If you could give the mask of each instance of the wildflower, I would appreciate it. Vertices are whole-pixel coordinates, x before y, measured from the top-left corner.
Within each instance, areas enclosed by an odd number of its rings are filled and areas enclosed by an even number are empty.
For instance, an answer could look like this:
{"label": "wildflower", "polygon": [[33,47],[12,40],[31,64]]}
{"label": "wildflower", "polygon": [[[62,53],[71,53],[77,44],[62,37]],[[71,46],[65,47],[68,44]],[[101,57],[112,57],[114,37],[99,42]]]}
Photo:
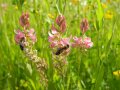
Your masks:
{"label": "wildflower", "polygon": [[54,19],[54,15],[53,15],[49,13],[48,16],[49,18]]}
{"label": "wildflower", "polygon": [[52,24],[52,27],[51,30],[52,28],[51,33],[49,31],[48,35],[49,33],[48,41],[51,42],[56,39],[58,39],[60,35],[59,32],[58,33],[56,29]]}
{"label": "wildflower", "polygon": [[85,39],[84,37],[84,42],[82,43],[86,46],[83,47],[87,48],[91,48],[93,46],[93,42],[91,42],[91,38],[87,37]]}
{"label": "wildflower", "polygon": [[53,24],[51,28],[52,34],[57,34],[58,32],[58,31],[55,27]]}
{"label": "wildflower", "polygon": [[112,12],[108,10],[105,14],[104,17],[104,18],[108,19],[112,19],[113,17],[113,13]]}
{"label": "wildflower", "polygon": [[75,36],[74,38],[73,36],[74,43],[72,43],[73,48],[74,47],[77,47],[82,44],[82,37],[79,37],[79,38]]}
{"label": "wildflower", "polygon": [[83,19],[80,24],[80,28],[83,34],[88,30],[89,26],[88,20],[87,19]]}
{"label": "wildflower", "polygon": [[28,35],[27,36],[34,42],[36,42],[37,41],[36,36],[34,29],[30,29],[28,32]]}
{"label": "wildflower", "polygon": [[72,44],[73,47],[79,47],[85,49],[91,48],[93,45],[93,41],[92,43],[91,38],[87,37],[84,38],[80,37],[79,38],[75,36],[76,37],[73,37],[74,42]]}
{"label": "wildflower", "polygon": [[22,27],[28,28],[30,24],[29,23],[29,14],[27,13],[23,13],[21,17],[20,18],[19,22]]}
{"label": "wildflower", "polygon": [[120,70],[116,70],[118,71],[114,71],[113,74],[113,75],[117,77],[117,78],[120,77]]}
{"label": "wildflower", "polygon": [[77,5],[79,2],[79,0],[71,0],[72,4]]}
{"label": "wildflower", "polygon": [[50,48],[52,48],[56,47],[58,42],[56,41],[52,41],[50,45]]}
{"label": "wildflower", "polygon": [[58,43],[56,54],[57,56],[57,54],[60,55],[58,54],[67,55],[68,54],[70,50],[69,45],[70,47],[70,41],[69,43],[70,39],[71,38],[62,38]]}
{"label": "wildflower", "polygon": [[59,46],[63,46],[70,45],[70,41],[69,43],[70,39],[71,38],[62,38],[59,42]]}
{"label": "wildflower", "polygon": [[31,40],[33,43],[37,41],[35,31],[36,30],[32,29],[28,30],[27,28],[29,27],[29,14],[27,13],[23,13],[19,20],[20,24],[23,28],[24,30],[22,31],[18,30],[16,31],[15,40],[18,45],[19,43],[19,45],[21,49],[30,60],[34,63],[35,63],[37,70],[39,73],[41,78],[40,82],[46,85],[47,85],[47,76],[45,75],[45,71],[46,73],[48,66],[47,68],[47,64],[44,59],[41,58],[37,56],[37,50],[33,50],[33,46],[32,48],[33,44],[32,45]]}
{"label": "wildflower", "polygon": [[56,19],[56,23],[60,28],[60,32],[65,32],[66,28],[66,21],[64,16],[63,15],[59,15]]}
{"label": "wildflower", "polygon": [[15,34],[17,34],[15,36],[15,40],[18,45],[23,37],[24,39],[25,37],[25,35],[22,31],[18,30],[17,30]]}

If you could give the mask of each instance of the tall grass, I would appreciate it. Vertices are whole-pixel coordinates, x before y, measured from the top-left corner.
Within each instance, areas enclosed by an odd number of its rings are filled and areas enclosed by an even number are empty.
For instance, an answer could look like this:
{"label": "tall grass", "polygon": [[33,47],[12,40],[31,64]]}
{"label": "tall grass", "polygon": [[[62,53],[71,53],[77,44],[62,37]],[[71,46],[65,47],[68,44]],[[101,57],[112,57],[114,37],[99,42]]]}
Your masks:
{"label": "tall grass", "polygon": [[[48,88],[46,89],[52,90],[120,90],[120,73],[118,72],[117,76],[112,73],[120,69],[120,31],[119,33],[120,25],[120,0],[81,0],[76,3],[75,4],[75,0],[0,0],[0,58],[0,90],[43,90],[47,87],[43,87],[39,80],[40,78],[34,64],[29,61],[24,55],[14,40],[14,30],[21,29],[19,22],[19,18],[22,12],[29,12],[30,16],[30,23],[33,28],[35,28],[36,33],[38,42],[35,45],[35,47],[38,51],[38,55],[46,59],[49,65],[49,69],[47,73],[49,82],[48,83]],[[94,43],[94,46],[86,52],[80,52],[80,50],[71,48],[70,54],[67,58],[68,64],[67,71],[64,78],[60,77],[55,74],[53,70],[52,63],[52,53],[49,47],[48,38],[48,32],[57,15],[59,15],[59,13],[63,14],[66,18],[67,24],[67,30],[65,36],[75,35],[80,37],[81,33],[80,28],[80,21],[84,18],[88,18],[90,26],[89,30],[85,34],[90,37]],[[105,18],[105,14],[106,14],[108,10],[113,13],[113,17],[109,18]],[[102,3],[106,4],[107,8],[103,8]],[[83,5],[85,1],[88,3]],[[5,7],[2,6],[4,3]]]}

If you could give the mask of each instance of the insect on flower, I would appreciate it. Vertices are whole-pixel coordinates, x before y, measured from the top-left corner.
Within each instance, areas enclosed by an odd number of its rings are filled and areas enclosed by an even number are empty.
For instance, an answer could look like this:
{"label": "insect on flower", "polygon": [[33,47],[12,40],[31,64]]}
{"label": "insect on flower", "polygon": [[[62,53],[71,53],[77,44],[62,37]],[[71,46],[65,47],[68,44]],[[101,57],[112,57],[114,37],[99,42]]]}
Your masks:
{"label": "insect on flower", "polygon": [[25,43],[25,38],[24,37],[22,38],[21,39],[19,43],[20,48],[23,52],[25,46],[24,41]]}
{"label": "insect on flower", "polygon": [[67,43],[67,45],[62,47],[58,48],[55,54],[55,55],[59,55],[70,47],[69,46]]}

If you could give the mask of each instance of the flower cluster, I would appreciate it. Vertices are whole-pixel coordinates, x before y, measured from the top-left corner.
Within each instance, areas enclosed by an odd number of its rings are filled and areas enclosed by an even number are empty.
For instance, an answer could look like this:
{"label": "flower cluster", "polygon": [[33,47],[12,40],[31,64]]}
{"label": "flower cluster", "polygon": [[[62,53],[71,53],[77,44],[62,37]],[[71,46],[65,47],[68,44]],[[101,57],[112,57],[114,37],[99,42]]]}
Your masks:
{"label": "flower cluster", "polygon": [[80,28],[83,34],[88,30],[89,26],[88,20],[86,18],[82,20],[80,26]]}
{"label": "flower cluster", "polygon": [[34,29],[29,29],[31,30],[27,30],[26,34],[24,31],[18,30],[14,33],[16,33],[15,38],[16,43],[19,44],[20,44],[21,40],[24,38],[25,40],[26,36],[28,40],[29,38],[34,44],[37,40],[36,35]]}
{"label": "flower cluster", "polygon": [[[55,24],[53,24],[51,28],[51,32],[47,33],[49,34],[48,40],[50,43],[50,48],[52,48],[53,52],[53,58],[54,56],[56,60],[53,61],[53,64],[55,68],[57,71],[57,73],[61,75],[62,76],[64,75],[65,67],[67,64],[67,60],[66,62],[65,56],[67,56],[69,54],[70,48],[69,49],[70,43],[70,38],[66,37],[67,38],[63,38],[63,35],[66,30],[66,21],[64,16],[63,15],[59,15],[56,19]],[[60,59],[57,59],[58,58]]]}
{"label": "flower cluster", "polygon": [[[80,37],[75,36],[73,37],[73,41],[71,45],[70,42],[70,38],[61,38],[61,33],[62,35],[64,31],[65,33],[66,27],[66,22],[64,16],[60,15],[56,18],[56,22],[59,27],[60,27],[59,29],[54,26],[56,25],[52,25],[51,30],[51,34],[49,31],[49,35],[48,40],[50,43],[50,47],[53,48],[58,48],[58,49],[66,46],[69,45],[69,46],[72,45],[72,47],[78,47],[82,49],[87,49],[92,47],[93,46],[93,42],[92,42],[90,37],[85,36],[85,32],[88,30],[89,26],[88,20],[86,18],[82,19],[81,23],[80,24],[80,29],[83,35]],[[66,49],[66,52],[69,52],[69,49]]]}
{"label": "flower cluster", "polygon": [[[70,39],[72,38],[62,38],[62,36],[66,30],[66,21],[64,16],[63,15],[59,15],[56,19],[56,21],[55,21],[57,25],[53,24],[51,28],[51,32],[47,33],[49,34],[48,40],[50,43],[50,48],[52,48],[54,54],[52,55],[56,55],[60,57],[59,58],[60,60],[57,59],[56,63],[55,60],[53,63],[56,68],[60,71],[60,68],[64,70],[62,67],[59,66],[63,66],[65,65],[67,61],[63,59],[65,59],[65,55],[66,57],[70,51],[70,46],[72,45],[73,48],[80,48],[82,50],[90,48],[93,46],[93,42],[92,42],[90,37],[85,36],[85,32],[88,30],[89,26],[88,20],[87,19],[83,19],[80,24],[80,29],[82,33],[82,36],[80,37],[74,36],[73,38],[73,42],[70,43]],[[61,60],[61,56],[63,57]]]}
{"label": "flower cluster", "polygon": [[83,19],[80,24],[80,29],[83,35],[81,36],[83,37],[78,37],[74,36],[73,39],[72,47],[73,46],[74,47],[78,47],[82,49],[87,49],[92,47],[93,46],[93,42],[92,42],[90,37],[85,36],[85,32],[88,30],[89,26],[88,20],[87,19]]}
{"label": "flower cluster", "polygon": [[79,38],[75,36],[74,38],[73,36],[74,43],[72,43],[73,48],[74,47],[78,47],[87,49],[92,47],[93,45],[93,41],[92,43],[91,38],[87,37],[83,38],[84,37],[79,37]]}
{"label": "flower cluster", "polygon": [[[46,84],[47,82],[47,78],[45,74],[46,71],[48,66],[47,65],[47,64],[44,59],[41,58],[37,56],[37,50],[36,50],[32,48],[34,44],[37,40],[36,36],[35,31],[34,29],[29,27],[30,26],[29,19],[29,14],[27,13],[23,13],[19,20],[20,25],[23,27],[23,30],[19,30],[15,31],[15,42],[19,45],[21,49],[25,54],[36,66],[38,73],[39,71],[40,77],[41,80],[40,80],[42,84]],[[45,82],[45,83],[43,82],[44,80]]]}
{"label": "flower cluster", "polygon": [[[57,55],[58,55],[62,53],[66,53],[66,55],[68,51],[69,53],[69,48],[67,48],[63,50],[59,51],[61,49],[65,48],[65,47],[70,45],[69,41],[71,40],[68,38],[63,38],[62,35],[66,30],[66,23],[65,19],[63,15],[59,15],[56,19],[56,22],[57,26],[55,27],[54,23],[51,28],[51,32],[47,33],[49,34],[48,40],[50,43],[50,47],[55,50],[56,49],[57,49],[55,53]],[[58,54],[56,53],[59,52]]]}
{"label": "flower cluster", "polygon": [[27,28],[30,26],[29,19],[29,14],[27,13],[23,13],[21,17],[20,18],[19,22],[22,27]]}

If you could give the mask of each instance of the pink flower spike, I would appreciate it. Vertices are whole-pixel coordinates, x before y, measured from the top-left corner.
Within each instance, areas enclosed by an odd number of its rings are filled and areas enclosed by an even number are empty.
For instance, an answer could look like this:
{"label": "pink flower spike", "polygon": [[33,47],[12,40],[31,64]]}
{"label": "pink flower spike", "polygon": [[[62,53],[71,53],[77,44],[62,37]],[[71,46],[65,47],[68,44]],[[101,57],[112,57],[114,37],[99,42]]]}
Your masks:
{"label": "pink flower spike", "polygon": [[65,19],[63,15],[59,15],[56,19],[56,23],[60,26],[62,23],[63,21],[64,23]]}
{"label": "pink flower spike", "polygon": [[73,38],[74,41],[77,41],[78,39],[75,35]]}
{"label": "pink flower spike", "polygon": [[48,35],[48,41],[51,42],[54,40],[55,36],[56,35],[54,35],[49,32],[48,33],[49,37]]}
{"label": "pink flower spike", "polygon": [[71,44],[69,43],[70,39],[69,38],[65,38],[63,39],[59,42],[62,46],[65,46]]}
{"label": "pink flower spike", "polygon": [[84,42],[85,48],[91,48],[93,46],[93,42],[90,40],[92,39],[88,37],[84,39]]}
{"label": "pink flower spike", "polygon": [[60,29],[60,31],[63,32],[65,32],[66,28],[66,22],[65,21],[61,24]]}
{"label": "pink flower spike", "polygon": [[53,24],[51,28],[52,34],[57,34],[58,33],[57,30]]}
{"label": "pink flower spike", "polygon": [[63,32],[65,32],[66,28],[66,21],[64,16],[63,15],[59,15],[56,19],[56,22],[59,27],[60,27],[60,31]]}
{"label": "pink flower spike", "polygon": [[52,34],[57,34],[58,32],[54,29],[50,32],[52,32]]}
{"label": "pink flower spike", "polygon": [[29,23],[29,14],[27,13],[23,13],[19,20],[20,25],[23,27],[28,28],[30,24]]}
{"label": "pink flower spike", "polygon": [[36,42],[37,41],[36,36],[34,29],[30,29],[28,33],[28,35],[33,42]]}
{"label": "pink flower spike", "polygon": [[80,24],[80,28],[83,34],[88,30],[89,26],[88,20],[87,19],[83,19]]}
{"label": "pink flower spike", "polygon": [[57,44],[57,41],[53,41],[50,45],[50,48],[55,48],[53,47],[57,46],[58,42]]}
{"label": "pink flower spike", "polygon": [[48,39],[49,42],[52,42],[54,38],[55,37],[49,36]]}
{"label": "pink flower spike", "polygon": [[24,33],[22,31],[18,30],[17,30],[15,34],[17,34],[15,36],[15,40],[17,44],[19,44],[21,39],[25,37]]}
{"label": "pink flower spike", "polygon": [[72,43],[73,48],[74,47],[81,46],[81,45],[83,41],[82,42],[82,37],[79,37],[79,38],[75,36],[74,38],[73,36],[74,43]]}

